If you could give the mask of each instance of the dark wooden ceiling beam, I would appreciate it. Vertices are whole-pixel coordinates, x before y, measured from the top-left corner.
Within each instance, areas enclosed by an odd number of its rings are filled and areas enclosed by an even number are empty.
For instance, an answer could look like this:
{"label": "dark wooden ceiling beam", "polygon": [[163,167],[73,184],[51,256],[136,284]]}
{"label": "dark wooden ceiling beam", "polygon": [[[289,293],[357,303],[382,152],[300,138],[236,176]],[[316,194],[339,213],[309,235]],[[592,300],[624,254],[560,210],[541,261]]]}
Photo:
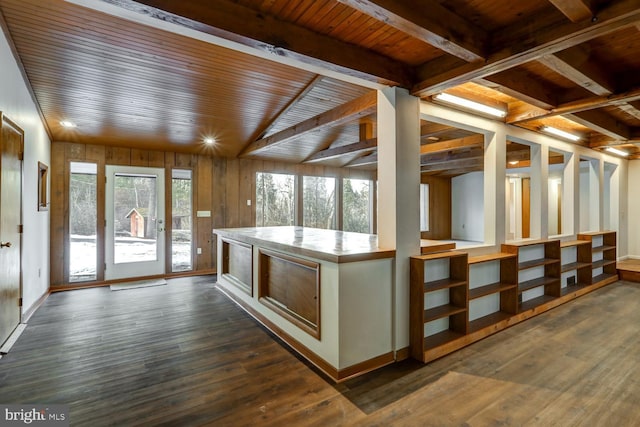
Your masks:
{"label": "dark wooden ceiling beam", "polygon": [[477,83],[496,90],[540,108],[549,109],[557,106],[558,102],[557,94],[547,86],[534,79],[530,74],[521,70],[512,69],[503,72],[488,76],[482,79],[476,79]]}
{"label": "dark wooden ceiling beam", "polygon": [[377,153],[371,153],[373,154],[366,155],[353,160],[344,166],[346,167],[350,167],[367,166],[377,164]]}
{"label": "dark wooden ceiling beam", "polygon": [[593,12],[591,8],[590,1],[582,0],[548,0],[568,18],[573,22],[579,22],[587,19],[591,19]]}
{"label": "dark wooden ceiling beam", "polygon": [[610,146],[615,146],[625,144],[640,144],[640,127],[630,128],[630,135],[628,139],[624,140],[615,139],[605,135],[601,135],[592,137],[588,147],[592,148],[596,148]]}
{"label": "dark wooden ceiling beam", "polygon": [[627,103],[633,101],[640,100],[640,87],[623,92],[606,96],[598,96],[574,101],[562,104],[555,108],[548,110],[532,112],[514,117],[506,122],[510,124],[518,124],[533,120],[537,120],[550,117],[561,115],[571,114],[583,111],[591,110],[621,103]]}
{"label": "dark wooden ceiling beam", "polygon": [[530,149],[526,148],[528,149],[519,149],[521,150],[507,152],[506,158],[507,162],[510,162],[530,160],[531,156],[531,154]]}
{"label": "dark wooden ceiling beam", "polygon": [[431,45],[449,54],[468,62],[481,61],[485,60],[485,53],[489,35],[484,30],[451,11],[435,1],[424,2],[419,6],[410,1],[386,0],[337,0],[346,5]]}
{"label": "dark wooden ceiling beam", "polygon": [[421,165],[432,164],[445,163],[456,160],[484,158],[484,149],[480,147],[479,147],[459,152],[443,152],[425,155],[421,156]]}
{"label": "dark wooden ceiling beam", "polygon": [[422,139],[433,137],[438,137],[443,134],[452,131],[453,127],[449,125],[446,125],[433,122],[429,122],[426,124],[421,126],[420,134]]}
{"label": "dark wooden ceiling beam", "polygon": [[375,112],[377,105],[377,91],[371,91],[366,94],[356,99],[335,108],[303,121],[295,125],[269,136],[256,141],[249,145],[240,155],[242,157],[252,155],[267,148],[278,145],[299,137],[311,131],[318,130],[328,127],[340,125],[353,120],[359,117],[364,117]]}
{"label": "dark wooden ceiling beam", "polygon": [[420,146],[420,155],[431,154],[435,153],[476,147],[484,145],[484,135],[478,135],[480,134],[472,136],[445,141],[425,144]]}
{"label": "dark wooden ceiling beam", "polygon": [[428,62],[419,67],[416,75],[420,81],[411,89],[414,95],[425,97],[464,83],[504,71],[529,61],[573,47],[585,42],[637,24],[640,20],[640,11],[637,0],[622,0],[611,3],[599,12],[596,19],[577,23],[565,22],[549,22],[548,16],[538,17],[527,17],[525,22],[519,22],[502,30],[492,38],[494,44],[492,52],[484,63],[468,63],[451,68],[451,62],[436,60]]}
{"label": "dark wooden ceiling beam", "polygon": [[609,75],[601,68],[592,62],[585,58],[580,48],[573,48],[562,52],[558,52],[552,55],[545,55],[537,60],[559,74],[594,94],[599,95],[609,95],[616,91],[615,84]]}
{"label": "dark wooden ceiling beam", "polygon": [[217,0],[214,6],[204,2],[183,2],[171,0],[102,0],[137,13],[222,38],[275,56],[284,57],[349,76],[384,85],[410,87],[414,80],[412,70],[407,66],[375,52],[336,39],[275,18],[228,0]]}
{"label": "dark wooden ceiling beam", "polygon": [[619,108],[628,114],[636,119],[640,120],[640,102],[636,101],[635,102],[623,103],[618,105],[618,109]]}
{"label": "dark wooden ceiling beam", "polygon": [[365,140],[333,148],[322,150],[310,156],[302,162],[305,163],[311,163],[323,161],[336,158],[345,155],[355,154],[369,152],[377,148],[377,137]]}
{"label": "dark wooden ceiling beam", "polygon": [[630,128],[625,124],[617,120],[613,117],[603,112],[595,110],[589,110],[565,115],[565,117],[571,120],[609,137],[616,139],[626,139],[630,138],[631,134]]}
{"label": "dark wooden ceiling beam", "polygon": [[269,122],[260,132],[259,136],[254,139],[260,139],[267,135],[271,129],[275,126],[278,121],[307,95],[324,77],[317,74],[304,88],[281,109]]}
{"label": "dark wooden ceiling beam", "polygon": [[[608,73],[601,67],[589,60],[589,54],[579,47],[575,47],[552,55],[547,55],[537,60],[542,64],[587,90],[597,95],[606,96],[615,93],[616,85]],[[572,119],[584,125],[613,138],[624,138],[628,131],[624,125],[612,118],[608,118],[601,114],[591,114],[575,113]],[[640,110],[636,105],[623,102],[618,102],[617,107],[640,120]],[[596,119],[593,123],[592,118]]]}
{"label": "dark wooden ceiling beam", "polygon": [[437,163],[422,165],[421,167],[421,171],[426,172],[444,171],[448,171],[456,169],[463,169],[480,167],[481,169],[484,165],[484,158],[471,158],[469,159],[454,160],[446,163]]}

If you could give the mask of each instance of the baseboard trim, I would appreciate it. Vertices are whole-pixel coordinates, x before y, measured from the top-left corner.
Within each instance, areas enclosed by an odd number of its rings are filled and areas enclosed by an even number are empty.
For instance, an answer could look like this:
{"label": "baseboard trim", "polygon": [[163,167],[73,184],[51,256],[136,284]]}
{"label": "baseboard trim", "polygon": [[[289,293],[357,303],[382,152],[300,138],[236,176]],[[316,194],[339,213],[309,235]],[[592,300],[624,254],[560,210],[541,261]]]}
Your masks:
{"label": "baseboard trim", "polygon": [[50,294],[50,290],[47,290],[41,297],[32,304],[30,308],[23,313],[22,312],[21,319],[21,323],[28,323],[29,320],[32,316],[37,310],[46,300]]}

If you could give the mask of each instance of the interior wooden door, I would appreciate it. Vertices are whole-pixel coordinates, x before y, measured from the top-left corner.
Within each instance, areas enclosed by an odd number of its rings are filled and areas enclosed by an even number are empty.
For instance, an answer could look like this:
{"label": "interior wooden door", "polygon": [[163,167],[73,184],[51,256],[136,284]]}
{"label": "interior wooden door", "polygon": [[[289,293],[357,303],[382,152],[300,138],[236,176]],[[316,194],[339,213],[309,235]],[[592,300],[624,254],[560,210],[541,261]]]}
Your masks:
{"label": "interior wooden door", "polygon": [[23,131],[8,119],[0,113],[1,124],[0,141],[0,344],[5,342],[20,322],[21,318],[20,308],[21,288],[21,261],[22,171]]}

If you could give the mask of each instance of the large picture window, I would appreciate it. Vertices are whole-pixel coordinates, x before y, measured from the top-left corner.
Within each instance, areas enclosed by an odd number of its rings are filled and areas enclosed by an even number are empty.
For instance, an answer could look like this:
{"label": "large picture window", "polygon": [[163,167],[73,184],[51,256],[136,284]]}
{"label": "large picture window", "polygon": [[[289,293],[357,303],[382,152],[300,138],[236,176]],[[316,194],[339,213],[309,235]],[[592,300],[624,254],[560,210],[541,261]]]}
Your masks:
{"label": "large picture window", "polygon": [[336,185],[336,178],[308,176],[303,176],[303,226],[324,229],[336,229],[336,205],[335,201]]}
{"label": "large picture window", "polygon": [[172,225],[171,229],[172,269],[173,272],[186,271],[192,270],[192,243],[193,239],[192,216],[192,170],[186,170],[174,169],[172,172]]}
{"label": "large picture window", "polygon": [[372,182],[369,180],[344,178],[343,183],[343,230],[346,231],[364,233],[371,233],[371,200]]}
{"label": "large picture window", "polygon": [[96,280],[97,255],[96,246],[97,225],[96,221],[97,205],[97,165],[93,163],[71,162],[70,167],[69,192],[69,240],[70,244],[69,269],[69,282],[76,282]]}
{"label": "large picture window", "polygon": [[294,225],[295,215],[295,175],[257,172],[256,177],[256,226],[289,226]]}

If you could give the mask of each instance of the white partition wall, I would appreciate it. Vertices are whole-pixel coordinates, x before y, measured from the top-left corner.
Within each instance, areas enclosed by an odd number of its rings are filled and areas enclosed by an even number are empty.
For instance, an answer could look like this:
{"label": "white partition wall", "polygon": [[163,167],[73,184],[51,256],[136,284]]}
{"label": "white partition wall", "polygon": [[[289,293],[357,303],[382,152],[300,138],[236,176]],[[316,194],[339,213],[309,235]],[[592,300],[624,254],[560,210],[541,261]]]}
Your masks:
{"label": "white partition wall", "polygon": [[[472,249],[471,254],[489,253],[500,249],[500,244],[506,240],[509,226],[508,205],[510,194],[506,177],[506,145],[508,140],[532,146],[531,165],[528,171],[531,180],[531,238],[546,238],[552,235],[570,239],[582,231],[600,230],[604,227],[618,232],[618,253],[623,258],[627,253],[627,227],[632,227],[640,242],[640,227],[627,220],[627,199],[619,195],[634,193],[633,185],[627,186],[628,169],[632,167],[629,183],[640,182],[640,166],[633,167],[635,163],[576,144],[559,140],[552,137],[470,114],[444,106],[423,102],[420,107],[421,117],[426,120],[449,125],[485,135],[484,184],[483,212],[484,218],[484,246]],[[550,204],[550,176],[557,172],[549,163],[549,151],[561,152],[564,156],[565,163],[560,172],[562,178],[561,213],[562,230],[559,234],[551,233],[549,220]],[[628,196],[628,210],[640,216],[640,197]],[[640,255],[640,243],[632,243],[634,236],[630,232],[629,251]],[[580,158],[584,160],[581,173]]]}

